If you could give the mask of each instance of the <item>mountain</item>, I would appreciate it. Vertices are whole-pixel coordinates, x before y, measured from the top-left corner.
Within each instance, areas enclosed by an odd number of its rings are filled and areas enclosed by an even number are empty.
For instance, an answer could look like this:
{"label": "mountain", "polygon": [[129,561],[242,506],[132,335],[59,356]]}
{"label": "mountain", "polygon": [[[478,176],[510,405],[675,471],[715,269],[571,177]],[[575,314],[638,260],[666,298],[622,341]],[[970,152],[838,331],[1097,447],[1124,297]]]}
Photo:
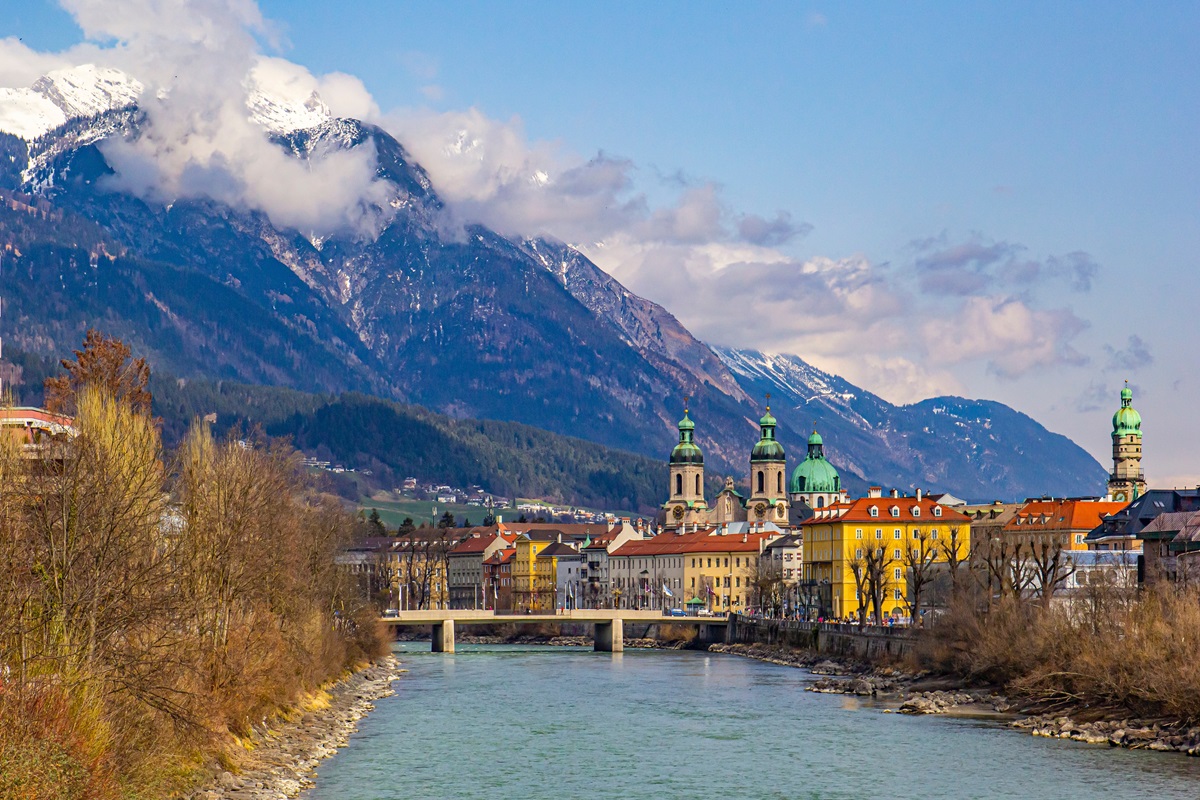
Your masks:
{"label": "mountain", "polygon": [[883,486],[939,488],[965,498],[983,501],[1036,495],[1053,486],[1056,493],[1090,497],[1102,491],[1108,475],[1092,456],[1066,437],[1051,432],[1031,418],[998,402],[950,397],[931,398],[911,405],[897,406],[838,377],[818,369],[795,356],[765,354],[754,350],[714,349],[749,394],[771,393],[780,417],[790,413],[809,421],[822,433],[828,458],[840,468],[850,488],[861,491],[864,477]]}
{"label": "mountain", "polygon": [[[548,239],[509,239],[485,227],[455,223],[426,172],[394,137],[374,125],[333,117],[317,95],[271,85],[268,75],[251,76],[246,110],[284,152],[313,164],[340,152],[367,155],[385,192],[362,210],[359,227],[327,236],[275,224],[262,212],[201,197],[158,204],[112,188],[108,144],[117,137],[136,139],[146,120],[134,103],[141,86],[94,69],[46,78],[55,88],[13,90],[7,110],[0,110],[0,207],[0,266],[6,307],[0,326],[5,339],[35,353],[65,353],[78,344],[89,325],[121,336],[162,370],[186,377],[209,377],[328,393],[356,391],[431,409],[448,417],[514,421],[663,460],[673,445],[684,396],[688,396],[711,473],[742,476],[757,433],[762,393],[781,391],[746,352],[740,360],[697,341],[666,309],[636,296],[576,250]],[[997,403],[962,412],[963,419],[1027,420],[971,442],[929,414],[906,413],[845,383],[847,422],[825,437],[849,481],[934,487],[973,497],[1094,491],[1099,464],[1080,462],[1078,447]],[[814,417],[780,412],[779,437],[797,458]],[[65,122],[39,133],[59,117],[32,118],[42,100],[55,105]],[[1019,452],[1035,446],[1026,436],[1040,436],[1036,461]],[[822,377],[830,387],[845,384],[834,376]],[[83,91],[91,73],[96,91]]]}

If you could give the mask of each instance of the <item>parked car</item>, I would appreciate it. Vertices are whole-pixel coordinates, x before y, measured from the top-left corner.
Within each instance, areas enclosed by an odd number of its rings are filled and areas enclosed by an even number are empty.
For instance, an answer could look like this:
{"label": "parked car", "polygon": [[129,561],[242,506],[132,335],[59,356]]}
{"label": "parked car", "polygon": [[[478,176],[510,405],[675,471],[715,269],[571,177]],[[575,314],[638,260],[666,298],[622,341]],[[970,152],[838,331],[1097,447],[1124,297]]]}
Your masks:
{"label": "parked car", "polygon": [[385,617],[398,617],[399,611],[393,608],[389,608],[384,610],[382,616]]}
{"label": "parked car", "polygon": [[671,608],[666,610],[666,615],[679,617],[686,616],[686,612],[681,608]]}

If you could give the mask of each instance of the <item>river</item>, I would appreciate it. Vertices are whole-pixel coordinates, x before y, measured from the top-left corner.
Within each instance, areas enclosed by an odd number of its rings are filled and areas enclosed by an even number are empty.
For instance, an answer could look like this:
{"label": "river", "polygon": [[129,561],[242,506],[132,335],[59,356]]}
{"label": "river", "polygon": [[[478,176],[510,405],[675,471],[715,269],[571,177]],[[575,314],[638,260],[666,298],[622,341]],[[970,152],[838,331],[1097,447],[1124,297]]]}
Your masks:
{"label": "river", "polygon": [[1200,798],[1200,759],[1031,737],[991,720],[884,714],[879,706],[845,697],[803,691],[813,677],[805,671],[726,655],[687,651],[632,651],[607,655],[573,647],[461,646],[455,655],[428,653],[428,643],[406,643],[395,647],[408,672],[396,685],[397,695],[379,701],[348,746],[323,764],[306,800],[416,800],[420,798],[646,798],[708,800],[727,798],[808,798],[862,800],[873,798],[1051,798],[1065,800],[1117,797]]}

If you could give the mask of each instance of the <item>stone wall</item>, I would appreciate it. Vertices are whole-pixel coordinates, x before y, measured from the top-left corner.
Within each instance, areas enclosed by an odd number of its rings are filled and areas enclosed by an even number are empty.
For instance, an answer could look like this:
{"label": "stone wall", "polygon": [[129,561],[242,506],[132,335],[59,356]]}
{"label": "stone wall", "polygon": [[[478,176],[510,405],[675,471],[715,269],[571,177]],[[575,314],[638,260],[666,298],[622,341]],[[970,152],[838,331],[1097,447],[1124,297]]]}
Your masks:
{"label": "stone wall", "polygon": [[884,626],[859,626],[850,624],[812,623],[790,620],[767,619],[736,614],[730,616],[726,643],[781,645],[806,650],[833,657],[850,658],[875,661],[900,659],[911,653],[915,643],[914,633],[909,629]]}

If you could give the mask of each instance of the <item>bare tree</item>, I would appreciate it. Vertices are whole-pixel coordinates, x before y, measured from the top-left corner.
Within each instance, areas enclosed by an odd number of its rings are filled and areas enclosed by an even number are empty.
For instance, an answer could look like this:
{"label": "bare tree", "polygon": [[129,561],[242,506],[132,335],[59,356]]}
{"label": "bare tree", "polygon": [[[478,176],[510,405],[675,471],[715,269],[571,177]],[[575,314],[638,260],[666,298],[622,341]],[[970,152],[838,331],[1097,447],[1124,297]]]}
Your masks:
{"label": "bare tree", "polygon": [[868,575],[870,571],[869,564],[865,550],[859,549],[849,565],[855,584],[856,597],[858,605],[857,609],[858,623],[860,627],[865,626],[868,607]]}
{"label": "bare tree", "polygon": [[958,526],[950,526],[948,538],[942,541],[940,545],[942,560],[946,563],[950,578],[952,597],[958,597],[962,588],[961,582],[962,576],[960,572],[962,567],[969,557],[969,536],[964,539]]}
{"label": "bare tree", "polygon": [[938,553],[938,548],[932,545],[928,534],[923,531],[917,531],[913,545],[903,551],[902,563],[907,577],[908,594],[906,604],[913,624],[919,624],[923,608],[922,603],[927,588],[935,577],[933,569]]}
{"label": "bare tree", "polygon": [[1030,560],[1032,565],[1033,581],[1043,607],[1048,609],[1056,591],[1063,587],[1076,571],[1076,566],[1060,541],[1044,538],[1030,543]]}
{"label": "bare tree", "polygon": [[867,549],[864,554],[867,595],[870,601],[872,615],[877,625],[882,625],[883,619],[883,603],[888,591],[893,587],[890,572],[896,562],[883,546],[872,549]]}

